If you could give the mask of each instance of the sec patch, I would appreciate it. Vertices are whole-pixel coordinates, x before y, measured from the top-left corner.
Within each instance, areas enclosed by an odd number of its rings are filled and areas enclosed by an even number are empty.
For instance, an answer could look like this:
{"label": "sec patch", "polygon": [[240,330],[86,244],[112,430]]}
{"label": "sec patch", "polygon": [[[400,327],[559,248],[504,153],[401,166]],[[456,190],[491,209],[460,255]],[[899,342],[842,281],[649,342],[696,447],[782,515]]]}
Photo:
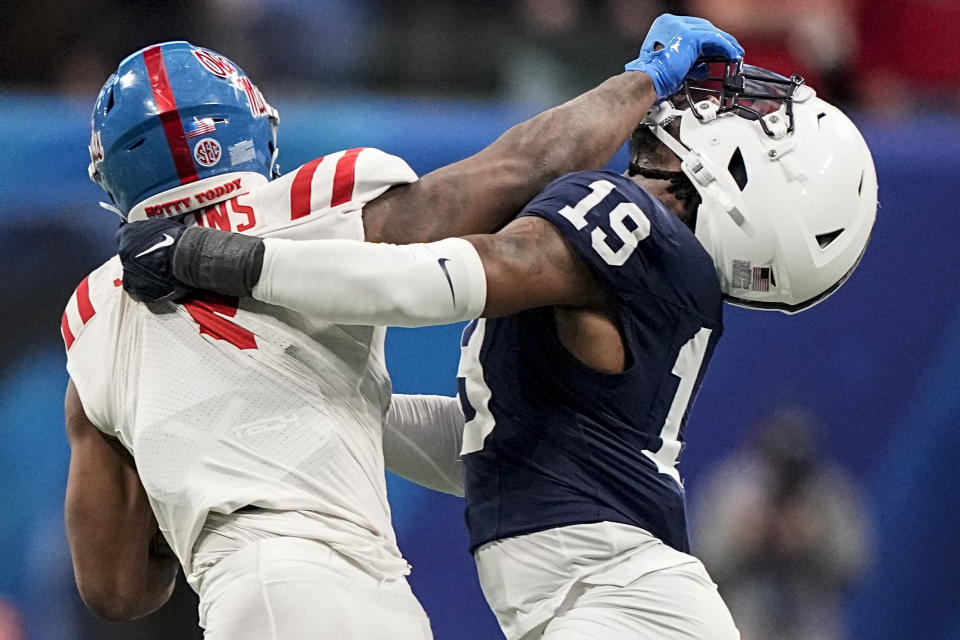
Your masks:
{"label": "sec patch", "polygon": [[221,146],[214,138],[204,138],[197,142],[193,150],[194,157],[197,163],[205,167],[211,167],[215,165],[220,161],[222,154]]}

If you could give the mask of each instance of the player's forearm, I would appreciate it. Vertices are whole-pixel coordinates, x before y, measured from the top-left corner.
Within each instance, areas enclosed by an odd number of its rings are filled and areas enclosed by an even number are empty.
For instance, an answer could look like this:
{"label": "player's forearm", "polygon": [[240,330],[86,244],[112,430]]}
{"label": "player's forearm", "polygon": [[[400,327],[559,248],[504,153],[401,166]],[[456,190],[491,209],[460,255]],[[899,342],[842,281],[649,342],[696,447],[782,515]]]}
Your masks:
{"label": "player's forearm", "polygon": [[649,76],[643,73],[625,72],[607,80],[595,88],[559,106],[555,107],[511,128],[483,152],[496,161],[512,161],[519,165],[520,184],[512,185],[501,194],[503,208],[486,215],[481,212],[471,221],[453,219],[456,235],[489,232],[499,227],[508,219],[507,214],[518,210],[554,179],[571,172],[604,167],[632,133],[657,97]]}
{"label": "player's forearm", "polygon": [[578,170],[602,168],[628,138],[657,97],[649,76],[644,73],[630,72],[612,77],[597,87],[560,106],[555,107],[513,127],[484,149],[473,156],[430,173],[417,182],[388,192],[365,207],[363,216],[367,241],[396,243],[425,242],[451,237],[493,232],[514,216],[526,202],[556,177]]}
{"label": "player's forearm", "polygon": [[161,558],[152,558],[148,563],[143,573],[134,580],[117,579],[117,574],[96,577],[93,581],[81,578],[80,572],[76,573],[78,590],[87,608],[98,617],[106,621],[117,623],[128,622],[142,618],[160,609],[169,599],[172,593],[179,565],[175,559]]}
{"label": "player's forearm", "polygon": [[[414,327],[454,322],[479,317],[486,299],[486,280],[481,259],[472,244],[456,237],[426,244],[399,245],[343,240],[294,241],[283,239],[266,239],[205,228],[185,228],[172,222],[161,221],[160,236],[171,237],[170,252],[162,266],[166,276],[158,276],[141,265],[134,254],[125,268],[124,286],[129,288],[132,278],[152,290],[157,282],[165,292],[171,279],[176,283],[173,289],[205,290],[233,296],[252,298],[337,324]],[[120,251],[135,254],[140,243],[151,243],[152,231]]]}
{"label": "player's forearm", "polygon": [[462,464],[459,458],[464,422],[464,418],[457,399],[453,397],[428,395],[404,395],[394,394],[384,428],[383,445],[385,465],[388,470],[410,481],[434,490],[462,497],[464,493]]}
{"label": "player's forearm", "polygon": [[637,126],[657,97],[650,77],[644,73],[626,72],[610,78],[595,88],[561,105],[546,111],[510,129],[487,149],[493,154],[519,154],[531,170],[526,194],[517,196],[517,202],[520,207],[554,178],[575,171],[602,168],[612,157]]}
{"label": "player's forearm", "polygon": [[179,565],[175,558],[150,555],[147,532],[151,524],[144,511],[145,505],[122,484],[123,478],[111,473],[99,474],[103,481],[95,479],[90,473],[82,475],[93,482],[74,481],[68,490],[66,524],[78,589],[89,609],[99,617],[114,622],[124,622],[142,617],[161,607],[169,597]]}
{"label": "player's forearm", "polygon": [[139,586],[129,589],[122,584],[112,584],[101,581],[96,584],[81,582],[78,574],[78,590],[84,603],[91,612],[99,618],[108,622],[119,623],[128,622],[142,618],[156,611],[168,601],[172,592],[178,563],[165,560],[156,580],[150,580],[149,576],[144,576],[142,580],[146,588]]}
{"label": "player's forearm", "polygon": [[556,227],[541,218],[527,217],[513,222],[498,234],[445,239],[437,242],[400,245],[343,240],[296,241],[283,239],[263,239],[206,228],[185,229],[173,252],[173,272],[179,282],[190,288],[255,299],[337,324],[414,327],[450,323],[485,316],[505,315],[526,309],[557,304],[578,305],[603,302],[603,293],[594,281],[587,266],[577,258]]}
{"label": "player's forearm", "polygon": [[[256,299],[339,324],[405,326],[409,327],[448,323],[478,317],[483,309],[486,295],[486,283],[480,258],[472,245],[461,239],[454,238],[433,243],[398,246],[341,240],[296,241],[269,239],[263,241],[264,253],[262,268],[258,280],[249,294]],[[209,289],[218,282],[212,280],[188,284]],[[236,295],[239,291],[225,291],[212,287],[219,292]]]}

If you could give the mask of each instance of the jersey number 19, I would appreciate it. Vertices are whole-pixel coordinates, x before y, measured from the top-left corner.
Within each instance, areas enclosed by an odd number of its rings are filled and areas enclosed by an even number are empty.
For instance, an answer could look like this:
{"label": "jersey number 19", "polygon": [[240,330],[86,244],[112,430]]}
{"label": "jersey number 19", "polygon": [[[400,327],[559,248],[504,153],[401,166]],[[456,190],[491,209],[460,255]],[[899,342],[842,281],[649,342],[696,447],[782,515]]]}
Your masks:
{"label": "jersey number 19", "polygon": [[[707,350],[712,329],[703,327],[681,347],[671,372],[679,380],[666,417],[657,434],[661,443],[656,451],[644,450],[644,454],[655,463],[659,472],[668,475],[680,484],[680,477],[676,467],[681,449],[680,431],[700,373]],[[482,318],[469,324],[464,331],[460,367],[458,373],[459,393],[466,419],[461,456],[483,449],[485,438],[494,430],[495,420],[488,407],[492,394],[484,379],[484,372],[479,358],[484,336],[485,322]],[[609,227],[623,244],[615,251],[607,242],[608,235],[602,228],[594,227],[590,232],[592,248],[611,266],[622,266],[651,231],[649,219],[635,203],[621,202],[608,212]],[[606,180],[597,180],[589,185],[591,192],[573,206],[565,206],[557,212],[573,224],[578,231],[588,227],[587,214],[605,200],[615,188],[614,184]]]}

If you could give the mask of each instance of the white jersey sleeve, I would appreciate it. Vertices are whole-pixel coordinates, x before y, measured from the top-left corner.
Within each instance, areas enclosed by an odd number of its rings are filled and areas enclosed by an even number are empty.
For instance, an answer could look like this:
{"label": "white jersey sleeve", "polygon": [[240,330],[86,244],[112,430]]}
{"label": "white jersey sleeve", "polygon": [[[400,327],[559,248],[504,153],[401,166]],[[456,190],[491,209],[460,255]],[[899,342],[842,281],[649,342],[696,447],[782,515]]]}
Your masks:
{"label": "white jersey sleeve", "polygon": [[386,468],[396,474],[422,486],[461,497],[464,496],[463,466],[459,454],[462,444],[464,417],[458,398],[445,396],[393,394],[390,409],[385,421],[383,445]]}
{"label": "white jersey sleeve", "polygon": [[119,436],[114,426],[119,423],[119,412],[112,389],[116,384],[122,384],[124,369],[116,364],[116,348],[119,334],[117,306],[121,299],[120,293],[122,269],[118,258],[114,258],[84,278],[68,301],[61,320],[61,332],[66,349],[68,371],[77,389],[86,415],[96,427],[109,436]]}
{"label": "white jersey sleeve", "polygon": [[373,148],[355,148],[316,159],[299,167],[293,175],[289,190],[290,206],[290,224],[264,234],[264,236],[297,239],[323,239],[334,238],[364,240],[361,208],[394,185],[414,182],[418,177],[402,159]]}
{"label": "white jersey sleeve", "polygon": [[319,157],[299,167],[294,171],[261,187],[245,190],[232,199],[186,215],[186,220],[203,226],[267,237],[298,239],[364,239],[362,216],[362,207],[393,186],[417,181],[417,175],[402,159],[374,148],[356,148]]}

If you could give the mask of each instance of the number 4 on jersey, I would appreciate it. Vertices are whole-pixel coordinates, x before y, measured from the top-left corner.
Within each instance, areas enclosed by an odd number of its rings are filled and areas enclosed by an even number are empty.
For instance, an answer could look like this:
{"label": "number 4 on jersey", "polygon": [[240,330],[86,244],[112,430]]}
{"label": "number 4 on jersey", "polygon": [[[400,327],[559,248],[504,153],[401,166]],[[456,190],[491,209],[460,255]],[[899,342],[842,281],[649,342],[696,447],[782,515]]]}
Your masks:
{"label": "number 4 on jersey", "polygon": [[257,349],[254,333],[227,319],[236,316],[238,299],[234,297],[222,296],[210,293],[206,293],[181,304],[187,310],[191,317],[200,326],[200,333],[208,335],[217,340],[224,340],[240,349]]}

